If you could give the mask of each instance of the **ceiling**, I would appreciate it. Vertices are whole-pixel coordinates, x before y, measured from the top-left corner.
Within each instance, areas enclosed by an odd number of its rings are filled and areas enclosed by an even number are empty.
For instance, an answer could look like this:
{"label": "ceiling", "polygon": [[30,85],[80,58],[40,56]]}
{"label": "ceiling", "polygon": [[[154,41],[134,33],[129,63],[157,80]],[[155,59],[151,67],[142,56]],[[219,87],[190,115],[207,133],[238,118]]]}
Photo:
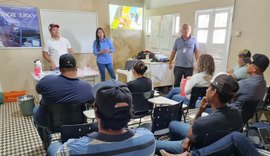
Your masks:
{"label": "ceiling", "polygon": [[170,6],[178,4],[189,3],[197,1],[203,1],[201,0],[147,0],[145,1],[146,3],[146,7],[150,9],[153,8],[157,8],[166,6]]}

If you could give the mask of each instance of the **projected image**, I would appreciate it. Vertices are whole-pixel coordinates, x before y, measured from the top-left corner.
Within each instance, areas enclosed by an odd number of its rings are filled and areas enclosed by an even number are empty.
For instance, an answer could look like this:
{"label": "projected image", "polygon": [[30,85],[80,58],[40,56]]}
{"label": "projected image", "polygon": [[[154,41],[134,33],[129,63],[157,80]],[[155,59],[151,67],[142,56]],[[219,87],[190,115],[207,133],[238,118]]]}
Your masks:
{"label": "projected image", "polygon": [[142,30],[142,20],[143,12],[142,8],[126,6],[110,5],[109,4],[110,19],[110,23],[111,29],[125,29],[138,30]]}

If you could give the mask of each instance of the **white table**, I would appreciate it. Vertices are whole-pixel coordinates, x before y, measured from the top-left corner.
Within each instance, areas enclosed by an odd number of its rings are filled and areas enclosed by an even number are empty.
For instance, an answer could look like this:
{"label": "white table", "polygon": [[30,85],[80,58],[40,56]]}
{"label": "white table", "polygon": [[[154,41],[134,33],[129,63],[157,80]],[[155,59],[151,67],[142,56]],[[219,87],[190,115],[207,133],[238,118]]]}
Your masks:
{"label": "white table", "polygon": [[90,109],[83,112],[83,113],[87,119],[91,119],[93,123],[95,119],[95,116],[94,109]]}
{"label": "white table", "polygon": [[149,102],[154,104],[155,105],[174,105],[179,103],[179,102],[172,100],[162,96],[157,96],[159,97],[156,97],[148,99]]}
{"label": "white table", "polygon": [[[95,70],[88,67],[84,67],[82,68],[78,68],[77,71],[77,76],[81,79],[88,81],[90,84],[95,85],[97,82],[97,80],[96,80],[99,76],[99,72]],[[49,75],[60,75],[60,71],[43,71],[43,72],[38,75],[40,76],[34,76],[36,75],[32,72],[31,74],[33,78],[36,82],[40,81],[44,76]]]}
{"label": "white table", "polygon": [[[151,62],[151,60],[149,59],[141,59],[141,61],[142,61],[147,65],[148,69],[145,74],[145,76],[151,79],[154,87],[166,86],[173,85],[174,77],[173,70],[170,70],[167,63],[159,62]],[[116,69],[116,79],[118,80],[119,75],[125,75],[127,78],[127,82],[128,82],[134,79],[133,76],[132,71],[130,70]],[[130,60],[129,58],[128,60]]]}

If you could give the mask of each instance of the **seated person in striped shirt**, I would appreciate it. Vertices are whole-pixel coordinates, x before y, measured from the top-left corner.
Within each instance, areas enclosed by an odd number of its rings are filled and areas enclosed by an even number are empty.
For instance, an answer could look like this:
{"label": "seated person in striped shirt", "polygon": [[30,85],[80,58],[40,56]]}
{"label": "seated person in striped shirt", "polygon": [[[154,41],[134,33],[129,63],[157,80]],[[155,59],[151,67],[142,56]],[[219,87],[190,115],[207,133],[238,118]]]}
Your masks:
{"label": "seated person in striped shirt", "polygon": [[96,97],[95,108],[95,112],[98,123],[99,131],[91,133],[79,139],[70,139],[63,144],[56,142],[50,145],[48,149],[48,155],[138,155],[142,155],[146,156],[150,155],[154,155],[155,147],[155,139],[153,135],[150,131],[141,128],[132,130],[127,128],[127,124],[130,120],[131,116],[130,112],[130,108],[132,101],[132,96],[126,84],[121,83],[118,81],[112,79],[98,84],[94,87],[93,95]]}

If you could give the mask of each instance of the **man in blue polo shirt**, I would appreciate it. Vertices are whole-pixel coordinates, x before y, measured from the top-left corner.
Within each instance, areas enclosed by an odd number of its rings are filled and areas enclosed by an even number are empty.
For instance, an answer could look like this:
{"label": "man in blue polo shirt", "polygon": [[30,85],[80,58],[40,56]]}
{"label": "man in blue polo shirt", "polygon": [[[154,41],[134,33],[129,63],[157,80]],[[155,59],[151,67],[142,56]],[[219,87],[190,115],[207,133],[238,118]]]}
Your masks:
{"label": "man in blue polo shirt", "polygon": [[48,155],[107,155],[114,155],[145,156],[154,155],[155,147],[155,139],[153,135],[150,131],[141,128],[137,129],[131,130],[127,128],[127,124],[131,118],[130,110],[132,102],[132,96],[127,86],[127,85],[113,79],[97,84],[94,88],[93,96],[96,96],[95,109],[95,113],[99,128],[98,132],[94,132],[87,135],[79,139],[70,139],[63,144],[56,142],[50,145],[48,149]]}
{"label": "man in blue polo shirt", "polygon": [[33,118],[38,130],[41,139],[43,139],[42,134],[42,128],[47,126],[47,121],[46,117],[47,109],[45,109],[45,105],[58,104],[76,104],[91,103],[95,100],[92,94],[92,86],[88,82],[81,80],[77,77],[77,70],[76,61],[72,54],[65,54],[60,56],[59,65],[60,63],[60,69],[61,75],[49,75],[42,78],[36,86],[36,91],[43,96],[39,105],[33,109]]}
{"label": "man in blue polo shirt", "polygon": [[198,50],[199,48],[197,41],[195,37],[191,36],[191,26],[187,24],[184,24],[181,30],[182,36],[176,39],[170,57],[169,65],[169,69],[172,69],[172,62],[176,54],[177,54],[175,62],[174,73],[175,79],[174,83],[174,87],[179,87],[183,74],[185,78],[189,76],[192,76],[193,72],[194,62],[194,55],[196,60],[198,60],[199,54]]}

